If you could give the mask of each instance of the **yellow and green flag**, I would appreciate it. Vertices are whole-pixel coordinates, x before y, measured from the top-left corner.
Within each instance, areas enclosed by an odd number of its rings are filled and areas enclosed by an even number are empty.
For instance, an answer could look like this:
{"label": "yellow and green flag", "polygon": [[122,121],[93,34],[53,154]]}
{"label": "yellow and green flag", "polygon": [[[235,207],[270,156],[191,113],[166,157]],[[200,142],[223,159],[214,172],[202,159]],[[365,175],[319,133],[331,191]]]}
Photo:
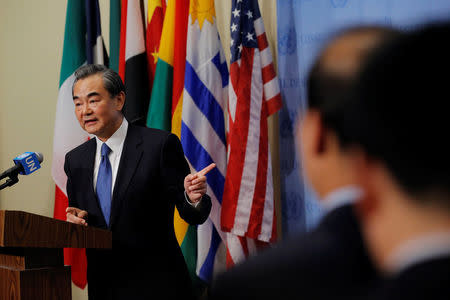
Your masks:
{"label": "yellow and green flag", "polygon": [[[147,118],[147,127],[170,131],[180,137],[181,130],[182,100],[185,72],[187,31],[189,11],[189,1],[183,1],[169,0],[167,4],[162,31],[155,74]],[[197,233],[196,226],[191,226],[184,221],[175,209],[174,220],[175,233],[183,254],[190,274],[195,286],[198,279],[196,275],[197,239]]]}

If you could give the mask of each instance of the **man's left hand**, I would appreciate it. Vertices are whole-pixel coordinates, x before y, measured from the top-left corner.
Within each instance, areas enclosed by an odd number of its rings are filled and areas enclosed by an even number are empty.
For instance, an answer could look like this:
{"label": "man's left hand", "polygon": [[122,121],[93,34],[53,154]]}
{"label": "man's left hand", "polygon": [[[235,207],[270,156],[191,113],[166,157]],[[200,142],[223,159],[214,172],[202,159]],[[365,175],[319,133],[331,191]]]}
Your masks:
{"label": "man's left hand", "polygon": [[214,168],[215,168],[216,164],[212,163],[200,171],[194,174],[190,174],[185,177],[184,183],[184,187],[188,197],[191,203],[197,203],[207,191],[206,177],[205,175]]}

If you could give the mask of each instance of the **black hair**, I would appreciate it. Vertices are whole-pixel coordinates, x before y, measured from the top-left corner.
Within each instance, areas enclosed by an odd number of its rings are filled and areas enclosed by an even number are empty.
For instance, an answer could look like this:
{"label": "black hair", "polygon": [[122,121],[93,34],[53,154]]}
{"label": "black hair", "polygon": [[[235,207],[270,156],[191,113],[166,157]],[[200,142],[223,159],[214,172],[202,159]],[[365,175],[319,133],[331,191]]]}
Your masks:
{"label": "black hair", "polygon": [[97,64],[87,64],[89,65],[84,65],[78,68],[74,73],[75,80],[72,87],[72,96],[73,94],[73,88],[78,80],[80,80],[96,74],[102,74],[103,81],[104,87],[112,97],[118,96],[120,92],[125,92],[125,87],[121,78],[116,72],[108,68],[103,65]]}
{"label": "black hair", "polygon": [[358,50],[350,54],[356,56],[351,58],[358,62],[362,66],[369,54],[384,43],[399,36],[402,32],[391,28],[372,25],[374,26],[363,26],[351,27],[337,33],[323,50],[311,68],[307,81],[308,101],[308,107],[319,111],[322,117],[323,124],[327,127],[333,129],[339,125],[339,121],[346,107],[345,103],[351,94],[359,74],[360,67],[345,73],[341,72],[331,71],[324,61],[328,48],[333,46],[336,41],[343,37],[354,35],[370,36],[371,43],[363,43],[360,45],[353,45]]}
{"label": "black hair", "polygon": [[384,163],[399,184],[409,193],[417,196],[424,195],[441,195],[449,208],[450,182],[450,152],[447,145],[448,134],[448,112],[444,105],[450,101],[447,72],[450,68],[450,44],[446,42],[450,35],[450,22],[426,26],[392,41],[372,54],[362,72],[353,95],[350,99],[341,124],[337,129],[341,138],[348,143],[360,145],[368,155]]}

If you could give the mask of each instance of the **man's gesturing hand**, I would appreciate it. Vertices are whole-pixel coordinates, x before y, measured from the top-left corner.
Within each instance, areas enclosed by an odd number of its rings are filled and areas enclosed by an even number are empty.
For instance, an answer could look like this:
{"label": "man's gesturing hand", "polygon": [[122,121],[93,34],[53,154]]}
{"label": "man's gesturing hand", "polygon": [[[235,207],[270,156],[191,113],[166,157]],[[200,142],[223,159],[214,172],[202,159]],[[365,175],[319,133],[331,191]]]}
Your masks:
{"label": "man's gesturing hand", "polygon": [[206,194],[207,187],[206,182],[206,174],[217,166],[213,163],[200,171],[194,174],[190,174],[185,177],[184,183],[184,187],[188,197],[191,202],[194,203],[198,202],[204,194]]}
{"label": "man's gesturing hand", "polygon": [[88,225],[85,219],[86,219],[88,215],[87,211],[82,210],[74,207],[67,207],[66,212],[66,221],[73,223],[82,225],[86,226]]}

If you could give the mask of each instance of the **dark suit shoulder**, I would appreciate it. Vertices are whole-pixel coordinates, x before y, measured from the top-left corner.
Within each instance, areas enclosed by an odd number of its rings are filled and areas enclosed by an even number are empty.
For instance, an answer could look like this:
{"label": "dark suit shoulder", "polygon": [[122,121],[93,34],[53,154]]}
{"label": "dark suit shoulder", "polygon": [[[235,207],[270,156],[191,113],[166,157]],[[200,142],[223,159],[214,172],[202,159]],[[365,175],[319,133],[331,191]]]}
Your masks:
{"label": "dark suit shoulder", "polygon": [[[211,293],[214,299],[224,299],[230,297],[234,294],[245,295],[251,298],[270,299],[271,297],[280,298],[293,296],[300,291],[304,295],[314,295],[315,300],[327,298],[333,293],[339,296],[346,296],[354,291],[349,290],[348,282],[353,282],[353,290],[363,285],[373,277],[375,272],[370,263],[362,243],[362,239],[357,228],[357,224],[351,210],[346,208],[331,213],[325,217],[315,229],[308,233],[297,234],[281,242],[228,271],[219,276],[213,284]],[[251,294],[257,291],[258,297]]]}
{"label": "dark suit shoulder", "polygon": [[168,139],[178,139],[178,137],[172,133],[171,132],[153,128],[150,128],[139,126],[129,124],[129,134],[136,135],[136,134],[142,137],[144,143],[150,143],[154,145],[157,144],[165,143]]}
{"label": "dark suit shoulder", "polygon": [[407,268],[399,273],[388,278],[374,299],[450,299],[450,255],[439,257],[418,263]]}
{"label": "dark suit shoulder", "polygon": [[168,135],[172,134],[171,132],[154,128],[150,128],[141,126],[138,126],[130,124],[129,126],[129,130],[134,130],[140,132],[142,135],[147,136],[147,135],[157,137],[163,138],[167,138]]}
{"label": "dark suit shoulder", "polygon": [[83,156],[86,151],[90,151],[93,147],[95,150],[96,144],[95,138],[91,138],[91,139],[85,142],[74,148],[66,153],[66,160],[70,158],[71,157],[76,157]]}

